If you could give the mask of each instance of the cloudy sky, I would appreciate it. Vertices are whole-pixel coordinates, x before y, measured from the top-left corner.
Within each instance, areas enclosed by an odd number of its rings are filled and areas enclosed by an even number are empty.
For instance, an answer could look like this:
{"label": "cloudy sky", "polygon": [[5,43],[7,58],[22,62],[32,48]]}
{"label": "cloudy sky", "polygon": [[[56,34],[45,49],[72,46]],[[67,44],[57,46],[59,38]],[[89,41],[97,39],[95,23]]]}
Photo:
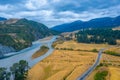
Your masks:
{"label": "cloudy sky", "polygon": [[51,27],[55,25],[64,23],[69,22],[71,22],[77,20],[82,20],[84,21],[89,20],[94,18],[105,17],[114,17],[120,15],[120,0],[0,0],[0,15],[1,17],[12,18],[26,18],[32,20],[33,20],[44,23],[46,25],[49,27]]}

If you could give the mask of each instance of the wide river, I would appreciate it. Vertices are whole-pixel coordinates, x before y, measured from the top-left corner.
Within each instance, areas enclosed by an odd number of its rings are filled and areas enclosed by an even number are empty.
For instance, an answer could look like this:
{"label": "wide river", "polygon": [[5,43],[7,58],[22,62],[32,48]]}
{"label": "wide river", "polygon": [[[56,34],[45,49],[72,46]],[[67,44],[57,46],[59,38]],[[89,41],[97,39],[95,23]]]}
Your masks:
{"label": "wide river", "polygon": [[[12,53],[13,54],[17,54],[15,55],[7,58],[1,59],[0,60],[0,67],[4,67],[9,69],[13,64],[20,61],[20,60],[24,60],[28,61],[30,67],[31,67],[37,63],[38,62],[49,56],[53,51],[54,50],[51,46],[54,41],[56,40],[57,36],[53,36],[51,40],[43,41],[38,40],[38,41],[33,42],[33,45],[30,47],[25,49],[18,52]],[[45,44],[49,47],[49,51],[45,54],[41,56],[40,57],[35,59],[31,59],[31,57],[34,53],[40,49],[40,46],[44,45]]]}

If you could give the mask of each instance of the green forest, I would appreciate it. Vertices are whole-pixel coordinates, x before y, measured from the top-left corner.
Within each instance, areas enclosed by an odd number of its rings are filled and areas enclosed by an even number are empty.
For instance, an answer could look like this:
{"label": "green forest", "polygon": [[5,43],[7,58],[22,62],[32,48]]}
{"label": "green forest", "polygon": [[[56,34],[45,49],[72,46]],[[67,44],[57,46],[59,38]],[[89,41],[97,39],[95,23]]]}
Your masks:
{"label": "green forest", "polygon": [[75,36],[77,40],[77,42],[88,43],[94,43],[99,44],[103,43],[112,45],[116,45],[117,44],[116,40],[119,39],[120,39],[120,31],[119,30],[105,29],[87,29],[83,30],[80,30],[77,34],[76,32]]}
{"label": "green forest", "polygon": [[10,80],[12,76],[13,80],[26,80],[28,72],[29,66],[28,67],[28,62],[24,60],[20,60],[18,63],[14,63],[10,68],[10,71],[7,70],[7,68],[1,67],[0,68],[0,80]]}
{"label": "green forest", "polygon": [[[33,21],[32,21],[25,19],[21,19],[19,20],[15,23],[8,24],[6,23],[2,24],[4,23],[0,23],[0,44],[7,46],[11,46],[12,47],[17,51],[21,50],[32,45],[32,41],[34,41],[41,38],[51,35],[52,35],[52,32],[43,24]],[[9,19],[8,21],[10,21]]]}

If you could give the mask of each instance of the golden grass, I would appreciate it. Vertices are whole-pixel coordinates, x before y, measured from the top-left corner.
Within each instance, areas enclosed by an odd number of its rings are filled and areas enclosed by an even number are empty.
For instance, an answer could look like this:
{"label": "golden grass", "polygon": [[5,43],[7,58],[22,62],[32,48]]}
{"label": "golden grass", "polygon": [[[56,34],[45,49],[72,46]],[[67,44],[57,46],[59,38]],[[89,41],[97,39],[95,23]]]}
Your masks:
{"label": "golden grass", "polygon": [[[108,71],[108,67],[107,67],[101,66],[103,67],[100,67],[96,69],[88,76],[86,80],[94,80],[94,76],[95,76],[97,72]],[[109,72],[107,76],[106,75],[106,80],[110,80],[108,79],[109,77]]]}
{"label": "golden grass", "polygon": [[61,40],[59,40],[55,41],[52,45],[53,49],[54,48],[58,45],[56,44],[61,44],[65,41]]}
{"label": "golden grass", "polygon": [[55,79],[60,80],[65,80],[63,79],[70,80],[74,80],[79,76],[83,74],[83,72],[85,72],[94,62],[96,58],[97,54],[97,53],[90,52],[76,51],[60,50],[55,50],[52,55],[51,55],[47,58],[43,60],[37,64],[32,68],[30,69],[29,73],[28,78],[32,78],[29,80],[55,80],[53,79],[57,80]]}
{"label": "golden grass", "polygon": [[[105,69],[108,71],[108,75],[106,76],[106,80],[120,80],[120,67],[116,67],[111,66],[107,67],[100,67],[99,69],[95,70],[88,76],[86,80],[94,80],[94,77],[97,72],[102,70]],[[100,70],[100,68],[101,68],[101,69]]]}
{"label": "golden grass", "polygon": [[84,72],[91,66],[83,65],[81,66],[76,66],[72,73],[65,79],[68,80],[77,80],[75,79],[84,73],[82,72]]}
{"label": "golden grass", "polygon": [[[30,76],[26,79],[29,80],[41,80],[39,79],[44,80],[44,76],[45,74],[44,70],[42,66],[39,66],[39,64],[35,64],[37,65],[32,68],[34,69],[30,69],[28,75]],[[38,68],[35,70],[36,67],[40,67]]]}
{"label": "golden grass", "polygon": [[101,63],[102,63],[112,66],[120,66],[120,57],[111,55],[103,54],[102,56]]}
{"label": "golden grass", "polygon": [[39,57],[45,54],[49,49],[50,48],[45,47],[44,49],[43,45],[37,52],[32,55],[32,59],[38,58]]}
{"label": "golden grass", "polygon": [[[106,54],[103,54],[101,59],[101,63],[103,63],[103,64],[108,66],[106,67],[108,70],[109,74],[106,78],[106,80],[120,80],[120,57]],[[94,76],[97,72],[99,69],[97,69],[93,71],[86,80],[94,80]],[[104,67],[104,66],[103,65],[103,67]]]}
{"label": "golden grass", "polygon": [[111,47],[113,48],[109,48],[109,49],[105,51],[109,51],[116,52],[114,53],[120,54],[120,47]]}
{"label": "golden grass", "polygon": [[[87,70],[94,62],[97,56],[97,53],[89,52],[87,51],[90,51],[94,49],[100,50],[99,49],[108,47],[110,45],[104,44],[91,44],[77,43],[74,41],[67,41],[63,43],[60,43],[62,44],[57,43],[56,48],[66,48],[71,49],[72,47],[73,51],[71,50],[55,50],[52,55],[51,55],[37,64],[32,68],[30,69],[29,73],[28,78],[32,78],[29,80],[57,80],[55,79],[60,80],[75,80]],[[116,59],[118,62],[118,58],[115,57],[115,56],[104,54],[102,59],[101,62],[108,62],[105,60],[111,60],[111,58],[113,58],[111,62],[115,61]],[[91,79],[91,80],[94,78],[90,78],[89,80]],[[75,51],[75,50],[79,50],[80,51]],[[95,74],[94,72],[93,76]],[[107,59],[108,58],[110,59]]]}
{"label": "golden grass", "polygon": [[58,44],[56,47],[57,48],[71,48],[75,50],[91,50],[95,49],[99,50],[99,49],[108,47],[110,45],[104,44],[90,44],[82,43],[78,43],[74,41],[67,41],[62,44]]}
{"label": "golden grass", "polygon": [[110,80],[120,80],[120,68],[116,67],[109,67],[109,71],[111,75],[110,78]]}

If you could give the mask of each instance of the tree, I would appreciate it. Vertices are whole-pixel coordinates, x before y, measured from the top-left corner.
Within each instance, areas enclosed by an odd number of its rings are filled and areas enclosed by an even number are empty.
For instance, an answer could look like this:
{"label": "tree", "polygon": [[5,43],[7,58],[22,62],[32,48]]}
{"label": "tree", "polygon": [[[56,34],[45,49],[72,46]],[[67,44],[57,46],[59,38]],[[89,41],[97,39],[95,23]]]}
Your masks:
{"label": "tree", "polygon": [[0,80],[10,80],[11,73],[6,70],[8,69],[4,68],[0,68]]}
{"label": "tree", "polygon": [[29,65],[28,67],[28,62],[23,60],[20,60],[22,61],[18,61],[20,62],[18,63],[13,64],[13,65],[10,69],[13,75],[14,80],[25,80],[27,76]]}

